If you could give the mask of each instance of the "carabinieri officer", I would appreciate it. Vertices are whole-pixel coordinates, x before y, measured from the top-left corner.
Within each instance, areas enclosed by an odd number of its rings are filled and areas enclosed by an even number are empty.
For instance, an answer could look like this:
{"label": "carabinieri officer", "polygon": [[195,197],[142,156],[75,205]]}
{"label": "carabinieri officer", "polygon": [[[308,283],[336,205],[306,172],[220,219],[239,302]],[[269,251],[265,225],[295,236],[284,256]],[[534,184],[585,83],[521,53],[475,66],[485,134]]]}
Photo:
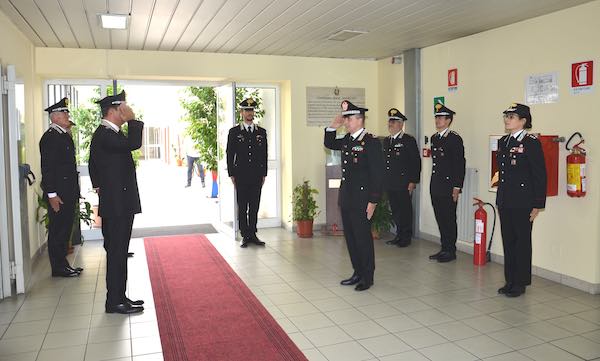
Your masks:
{"label": "carabinieri officer", "polygon": [[384,186],[390,202],[393,218],[396,225],[396,238],[385,243],[393,244],[399,247],[406,247],[410,245],[413,232],[413,213],[411,195],[420,179],[421,161],[417,144],[415,138],[403,132],[404,122],[408,119],[398,109],[393,108],[388,111],[388,128],[390,135],[383,140],[383,145],[385,160]]}
{"label": "carabinieri officer", "polygon": [[540,141],[534,135],[526,133],[532,126],[532,119],[529,107],[522,104],[514,103],[503,112],[505,128],[508,133],[498,141],[497,161],[499,172],[499,180],[496,201],[499,211],[504,253],[504,269],[506,284],[497,292],[508,297],[517,297],[524,293],[526,286],[531,285],[532,231],[532,225],[540,210],[545,208],[547,179],[544,155]]}
{"label": "carabinieri officer", "polygon": [[454,117],[455,112],[441,104],[435,104],[435,124],[437,133],[431,136],[432,152],[432,171],[430,187],[431,200],[440,234],[441,251],[428,257],[439,262],[449,262],[456,259],[456,250],[457,228],[456,217],[457,201],[463,185],[465,173],[465,161],[463,140],[457,133],[449,129]]}
{"label": "carabinieri officer", "polygon": [[257,230],[257,222],[262,188],[268,172],[267,156],[268,150],[266,130],[254,123],[256,100],[249,98],[239,103],[243,122],[237,126],[232,127],[229,131],[226,150],[228,173],[235,187],[237,198],[239,228],[242,236],[241,247],[246,248],[250,242],[260,246],[266,245],[256,236]]}
{"label": "carabinieri officer", "polygon": [[[342,113],[336,117],[325,131],[324,138],[324,144],[328,149],[341,150],[342,166],[342,179],[339,191],[338,202],[341,209],[344,233],[354,273],[350,278],[341,281],[341,285],[356,285],[355,290],[360,291],[369,289],[373,283],[375,265],[373,240],[371,230],[371,218],[381,197],[383,174],[383,161],[382,150],[380,141],[365,130],[364,125],[366,108],[358,107],[346,100],[342,102]],[[347,133],[343,138],[336,139],[336,130],[344,123]]]}

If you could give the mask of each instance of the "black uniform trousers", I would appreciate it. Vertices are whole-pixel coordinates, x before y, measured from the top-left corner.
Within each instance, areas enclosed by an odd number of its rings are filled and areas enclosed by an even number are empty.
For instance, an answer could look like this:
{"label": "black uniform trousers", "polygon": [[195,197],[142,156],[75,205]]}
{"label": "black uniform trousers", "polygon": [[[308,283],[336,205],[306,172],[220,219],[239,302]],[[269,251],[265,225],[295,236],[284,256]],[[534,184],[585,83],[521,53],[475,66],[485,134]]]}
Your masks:
{"label": "black uniform trousers", "polygon": [[360,277],[362,281],[368,284],[372,284],[375,270],[374,249],[373,240],[371,230],[371,221],[366,218],[366,207],[362,210],[350,209],[341,209],[342,220],[344,229],[344,234],[352,265],[355,273]]}
{"label": "black uniform trousers", "polygon": [[457,202],[454,202],[451,195],[445,196],[436,196],[432,195],[431,198],[435,217],[439,228],[441,245],[441,250],[444,252],[448,252],[454,254],[456,253],[457,225],[456,211],[457,207]]}
{"label": "black uniform trousers", "polygon": [[262,188],[262,177],[259,181],[253,182],[242,182],[236,181],[236,193],[238,208],[238,219],[239,227],[242,237],[249,237],[255,235],[257,231],[257,220]]}
{"label": "black uniform trousers", "polygon": [[61,270],[68,265],[66,258],[67,252],[67,244],[71,234],[74,222],[76,201],[73,200],[63,199],[63,204],[61,204],[58,212],[55,212],[50,206],[48,209],[49,224],[48,229],[48,251],[51,267],[53,272],[61,271]]}
{"label": "black uniform trousers", "polygon": [[499,208],[504,254],[504,270],[506,283],[511,284],[517,287],[523,287],[531,284],[532,244],[532,223],[529,219],[532,208]]}
{"label": "black uniform trousers", "polygon": [[107,296],[106,301],[107,305],[112,306],[124,303],[126,295],[128,249],[130,241],[134,218],[134,214],[129,215],[125,215],[106,218],[102,217],[102,232],[104,239],[104,247],[106,251],[107,263],[106,278]]}
{"label": "black uniform trousers", "polygon": [[396,238],[403,242],[410,242],[413,234],[413,213],[411,196],[407,188],[409,186],[402,190],[387,190],[387,193],[391,208],[393,219],[396,226]]}

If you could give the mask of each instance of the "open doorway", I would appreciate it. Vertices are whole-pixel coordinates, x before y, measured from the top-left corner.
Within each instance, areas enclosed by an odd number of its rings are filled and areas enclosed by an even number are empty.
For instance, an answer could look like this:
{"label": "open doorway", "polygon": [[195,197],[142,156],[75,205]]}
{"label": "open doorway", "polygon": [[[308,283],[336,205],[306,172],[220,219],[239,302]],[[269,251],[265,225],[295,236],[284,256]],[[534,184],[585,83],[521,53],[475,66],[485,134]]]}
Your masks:
{"label": "open doorway", "polygon": [[[137,175],[143,212],[135,217],[134,236],[142,236],[176,228],[195,230],[190,226],[213,225],[218,229],[225,223],[235,231],[235,196],[230,186],[224,159],[225,144],[216,132],[226,131],[238,121],[236,104],[243,98],[250,96],[259,99],[263,108],[256,122],[266,128],[269,135],[269,170],[265,187],[270,192],[263,192],[259,214],[259,227],[277,227],[281,226],[279,147],[279,109],[278,90],[277,86],[247,85],[237,88],[229,86],[233,93],[227,110],[218,98],[221,84],[194,84],[178,82],[140,81],[64,81],[57,80],[47,82],[47,100],[49,105],[65,96],[71,98],[72,116],[77,126],[74,130],[74,136],[77,140],[81,190],[85,202],[89,202],[94,210],[97,203],[97,197],[92,188],[87,169],[87,159],[89,155],[89,141],[100,120],[98,107],[93,101],[112,93],[115,86],[117,91],[126,90],[128,102],[145,125],[143,144],[140,150],[133,153],[137,166]],[[95,221],[91,229],[82,223],[82,233],[85,239],[100,239],[101,218],[93,217]],[[193,164],[188,179],[188,160]],[[212,103],[213,113],[207,111],[208,103]],[[209,130],[214,134],[204,134]]]}

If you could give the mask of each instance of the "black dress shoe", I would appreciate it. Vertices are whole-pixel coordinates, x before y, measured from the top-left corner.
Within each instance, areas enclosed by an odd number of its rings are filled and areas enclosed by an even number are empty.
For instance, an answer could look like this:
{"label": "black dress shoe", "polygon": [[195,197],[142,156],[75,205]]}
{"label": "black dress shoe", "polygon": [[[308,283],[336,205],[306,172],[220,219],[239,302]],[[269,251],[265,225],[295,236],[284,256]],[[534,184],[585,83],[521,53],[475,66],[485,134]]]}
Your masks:
{"label": "black dress shoe", "polygon": [[73,270],[69,268],[65,267],[65,268],[58,270],[53,270],[52,273],[52,277],[66,277],[64,278],[76,277],[80,275],[80,273]]}
{"label": "black dress shoe", "polygon": [[411,244],[411,240],[410,239],[408,240],[403,240],[396,243],[396,246],[400,248],[404,248],[409,246]]}
{"label": "black dress shoe", "polygon": [[439,256],[443,253],[445,252],[442,251],[440,251],[436,253],[429,256],[429,259],[432,260],[437,260]]}
{"label": "black dress shoe", "polygon": [[134,252],[128,252],[127,257],[131,258],[132,257],[134,256]]}
{"label": "black dress shoe", "polygon": [[141,306],[134,306],[130,305],[127,303],[123,303],[121,304],[110,306],[106,305],[105,308],[106,313],[132,314],[136,313],[140,313],[144,311],[144,308]]}
{"label": "black dress shoe", "polygon": [[70,270],[75,272],[82,273],[83,269],[84,268],[78,267],[75,268],[71,266],[66,266],[66,268]]}
{"label": "black dress shoe", "polygon": [[356,274],[353,275],[353,276],[340,282],[341,285],[346,285],[350,286],[359,283],[360,279],[360,277]]}
{"label": "black dress shoe", "polygon": [[145,303],[144,302],[143,300],[135,300],[135,301],[128,298],[125,298],[125,302],[132,306],[141,306]]}
{"label": "black dress shoe", "polygon": [[437,261],[440,263],[444,263],[452,261],[456,259],[456,253],[444,252],[438,256]]}
{"label": "black dress shoe", "polygon": [[263,246],[265,245],[265,242],[261,241],[256,235],[254,235],[250,237],[251,241],[252,242],[256,244],[256,245]]}
{"label": "black dress shoe", "polygon": [[386,241],[385,243],[388,245],[396,245],[399,241],[399,239],[395,238],[394,239]]}
{"label": "black dress shoe", "polygon": [[504,296],[512,298],[517,297],[518,297],[525,293],[525,287],[519,287],[514,286],[504,294],[506,295]]}
{"label": "black dress shoe", "polygon": [[251,241],[247,238],[243,238],[241,241],[240,247],[243,248],[247,248],[249,244]]}
{"label": "black dress shoe", "polygon": [[361,282],[357,284],[355,288],[356,291],[362,291],[366,290],[370,288],[372,284],[370,283],[365,283]]}
{"label": "black dress shoe", "polygon": [[505,285],[497,290],[498,294],[505,294],[510,291],[511,287],[512,289],[512,284],[508,283],[505,284]]}

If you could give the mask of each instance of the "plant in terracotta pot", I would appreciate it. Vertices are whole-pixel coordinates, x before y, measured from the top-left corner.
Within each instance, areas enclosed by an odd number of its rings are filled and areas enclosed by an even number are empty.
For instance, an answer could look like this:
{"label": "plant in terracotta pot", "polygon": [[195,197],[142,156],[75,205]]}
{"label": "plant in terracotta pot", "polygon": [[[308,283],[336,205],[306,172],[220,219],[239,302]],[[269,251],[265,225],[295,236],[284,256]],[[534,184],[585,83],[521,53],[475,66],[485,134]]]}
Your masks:
{"label": "plant in terracotta pot", "polygon": [[378,203],[372,218],[371,221],[371,227],[374,240],[375,239],[379,239],[381,234],[389,231],[393,223],[392,213],[390,207],[389,201],[385,194]]}
{"label": "plant in terracotta pot", "polygon": [[314,219],[319,213],[317,204],[314,195],[318,194],[318,190],[311,187],[308,180],[303,182],[303,183],[296,186],[293,190],[292,198],[293,212],[293,219],[297,224],[297,228],[296,230],[299,237],[304,238],[309,238],[313,236],[313,223]]}

